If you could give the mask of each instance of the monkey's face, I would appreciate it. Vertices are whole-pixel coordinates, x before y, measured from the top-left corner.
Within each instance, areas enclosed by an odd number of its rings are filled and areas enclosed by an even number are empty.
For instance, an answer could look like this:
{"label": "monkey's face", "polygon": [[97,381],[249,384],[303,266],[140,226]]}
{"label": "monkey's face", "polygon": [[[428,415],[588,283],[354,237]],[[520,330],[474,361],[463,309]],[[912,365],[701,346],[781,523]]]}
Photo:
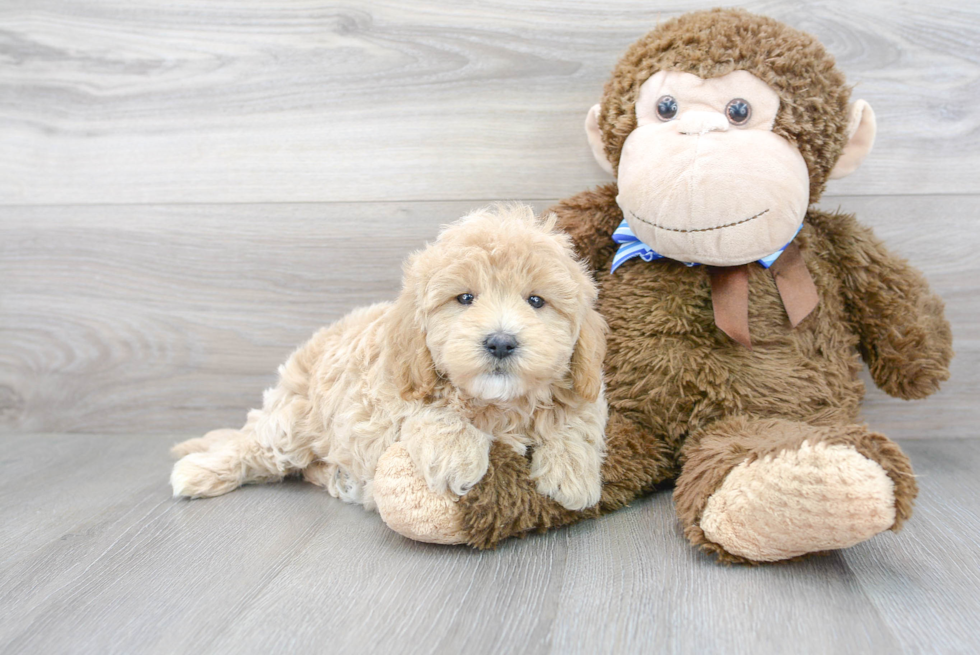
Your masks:
{"label": "monkey's face", "polygon": [[636,237],[664,256],[679,261],[725,266],[749,263],[776,252],[793,238],[803,220],[809,202],[809,176],[805,161],[797,148],[771,130],[780,106],[779,96],[768,85],[747,71],[735,71],[719,78],[703,79],[688,73],[660,71],[642,84],[635,107],[637,126],[624,143],[618,169],[618,203]]}

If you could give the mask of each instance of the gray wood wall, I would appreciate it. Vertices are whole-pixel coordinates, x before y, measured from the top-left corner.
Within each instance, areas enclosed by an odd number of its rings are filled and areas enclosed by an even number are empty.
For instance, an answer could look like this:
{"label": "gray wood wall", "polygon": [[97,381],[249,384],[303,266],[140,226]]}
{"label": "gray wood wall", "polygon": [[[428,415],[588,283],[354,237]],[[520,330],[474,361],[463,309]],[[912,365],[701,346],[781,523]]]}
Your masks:
{"label": "gray wood wall", "polygon": [[[0,6],[0,432],[188,433],[241,422],[287,354],[316,328],[358,305],[394,296],[402,257],[434,235],[438,226],[492,199],[522,199],[539,207],[607,180],[589,154],[581,124],[621,51],[658,21],[709,2],[530,2],[223,0],[5,0]],[[818,35],[878,116],[880,139],[860,171],[831,185],[821,205],[855,212],[903,255],[924,270],[947,302],[958,353],[950,383],[927,402],[903,403],[872,390],[866,405],[867,421],[895,437],[976,436],[980,415],[980,263],[980,5],[973,0],[909,3],[770,0],[740,3]]]}

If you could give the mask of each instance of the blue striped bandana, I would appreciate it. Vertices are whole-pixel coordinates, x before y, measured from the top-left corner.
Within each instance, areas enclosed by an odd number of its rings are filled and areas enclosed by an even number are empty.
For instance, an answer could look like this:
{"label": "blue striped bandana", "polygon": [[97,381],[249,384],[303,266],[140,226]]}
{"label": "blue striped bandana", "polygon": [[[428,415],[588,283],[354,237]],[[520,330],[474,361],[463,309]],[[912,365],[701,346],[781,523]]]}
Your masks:
{"label": "blue striped bandana", "polygon": [[[637,238],[629,226],[625,218],[612,235],[613,241],[621,245],[614,257],[610,273],[614,272],[622,264],[632,258],[639,257],[647,262],[665,258]],[[767,269],[774,263],[793,240],[802,228],[802,223],[788,243],[772,254],[758,260],[759,264]],[[696,266],[700,264],[693,262],[682,262],[687,266]]]}

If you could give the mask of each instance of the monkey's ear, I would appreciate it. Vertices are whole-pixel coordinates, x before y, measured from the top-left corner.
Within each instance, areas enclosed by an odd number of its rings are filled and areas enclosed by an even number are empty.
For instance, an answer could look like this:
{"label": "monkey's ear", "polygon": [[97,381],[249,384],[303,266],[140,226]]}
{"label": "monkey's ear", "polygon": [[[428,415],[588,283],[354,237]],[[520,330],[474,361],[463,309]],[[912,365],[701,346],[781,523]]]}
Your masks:
{"label": "monkey's ear", "polygon": [[585,127],[587,138],[593,154],[596,160],[602,169],[611,175],[615,175],[613,168],[607,158],[601,136],[601,132],[598,122],[598,118],[601,108],[599,104],[595,104],[589,111],[585,123]]}
{"label": "monkey's ear", "polygon": [[865,100],[858,100],[850,106],[848,126],[848,140],[839,159],[829,175],[829,179],[837,179],[845,177],[857,169],[871,149],[873,145],[876,133],[876,120],[871,106]]}

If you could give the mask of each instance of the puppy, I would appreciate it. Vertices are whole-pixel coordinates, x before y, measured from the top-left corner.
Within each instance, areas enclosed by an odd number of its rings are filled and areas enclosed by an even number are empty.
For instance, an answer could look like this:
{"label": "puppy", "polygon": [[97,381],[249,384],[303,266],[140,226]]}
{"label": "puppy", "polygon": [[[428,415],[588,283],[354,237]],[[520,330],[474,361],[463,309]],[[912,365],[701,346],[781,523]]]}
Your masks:
{"label": "puppy", "polygon": [[463,495],[485,476],[491,442],[500,440],[523,454],[532,446],[531,473],[540,492],[575,511],[599,502],[606,417],[601,366],[605,352],[604,322],[594,308],[597,292],[594,282],[572,254],[569,239],[555,228],[554,218],[536,219],[530,207],[515,205],[480,210],[445,228],[434,243],[409,258],[404,269],[404,288],[396,301],[359,309],[318,332],[279,368],[279,384],[265,393],[262,409],[250,411],[241,430],[218,430],[174,446],[173,453],[180,458],[170,476],[175,497],[220,496],[246,483],[277,481],[293,473],[326,488],[333,496],[374,509],[372,482],[379,457],[393,443],[401,440],[433,492]]}

